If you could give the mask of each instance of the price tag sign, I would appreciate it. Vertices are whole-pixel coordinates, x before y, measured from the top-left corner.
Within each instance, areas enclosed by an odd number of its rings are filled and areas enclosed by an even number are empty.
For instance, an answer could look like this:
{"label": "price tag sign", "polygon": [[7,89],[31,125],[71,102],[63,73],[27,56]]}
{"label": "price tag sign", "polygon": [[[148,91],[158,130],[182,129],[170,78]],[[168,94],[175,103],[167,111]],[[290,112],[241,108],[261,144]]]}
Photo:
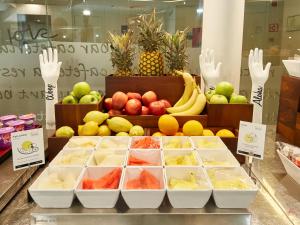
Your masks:
{"label": "price tag sign", "polygon": [[241,121],[240,122],[238,140],[237,153],[242,155],[251,156],[258,159],[263,159],[265,142],[266,129],[266,125]]}
{"label": "price tag sign", "polygon": [[13,162],[13,166],[14,170],[24,169],[33,166],[40,165],[45,163],[44,147],[43,128],[38,128],[40,129],[35,129],[31,130],[16,132],[11,133],[12,148]]}

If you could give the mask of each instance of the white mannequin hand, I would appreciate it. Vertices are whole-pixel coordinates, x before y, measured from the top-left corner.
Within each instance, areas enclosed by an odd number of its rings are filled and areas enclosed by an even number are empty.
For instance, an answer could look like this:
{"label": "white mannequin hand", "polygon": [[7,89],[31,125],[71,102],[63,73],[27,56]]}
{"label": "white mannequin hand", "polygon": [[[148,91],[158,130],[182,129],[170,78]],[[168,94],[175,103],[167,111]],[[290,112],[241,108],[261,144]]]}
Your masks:
{"label": "white mannequin hand", "polygon": [[271,65],[270,61],[266,66],[264,70],[263,65],[263,50],[257,48],[253,51],[251,48],[249,56],[248,61],[249,70],[252,82],[251,98],[251,102],[254,106],[253,111],[253,122],[258,123],[262,123],[262,116],[263,102],[264,86],[269,76],[269,72]]}
{"label": "white mannequin hand", "polygon": [[54,104],[57,103],[58,99],[57,88],[57,81],[59,77],[60,69],[62,62],[58,62],[58,58],[57,49],[52,50],[52,48],[48,48],[48,52],[47,50],[43,50],[43,54],[40,54],[39,57],[41,73],[45,84],[45,93],[46,115],[46,129],[55,129],[55,119]]}
{"label": "white mannequin hand", "polygon": [[199,57],[199,61],[201,72],[203,78],[205,83],[205,87],[206,91],[210,89],[215,89],[215,87],[220,80],[220,71],[222,63],[220,62],[218,63],[216,67],[215,68],[214,52],[213,50],[207,49],[205,50],[203,50]]}

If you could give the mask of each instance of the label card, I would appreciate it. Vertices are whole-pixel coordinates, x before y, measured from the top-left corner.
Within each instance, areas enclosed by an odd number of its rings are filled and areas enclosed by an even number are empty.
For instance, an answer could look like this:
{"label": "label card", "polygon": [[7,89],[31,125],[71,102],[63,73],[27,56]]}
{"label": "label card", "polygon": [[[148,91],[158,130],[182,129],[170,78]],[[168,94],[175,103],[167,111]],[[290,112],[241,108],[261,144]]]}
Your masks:
{"label": "label card", "polygon": [[265,143],[266,127],[266,125],[241,121],[240,122],[238,140],[237,153],[242,155],[251,156],[258,159],[263,159]]}
{"label": "label card", "polygon": [[11,133],[12,148],[13,162],[13,166],[14,170],[22,169],[43,164],[45,163],[44,147],[43,128],[38,128],[40,129],[35,129],[31,130],[16,132]]}

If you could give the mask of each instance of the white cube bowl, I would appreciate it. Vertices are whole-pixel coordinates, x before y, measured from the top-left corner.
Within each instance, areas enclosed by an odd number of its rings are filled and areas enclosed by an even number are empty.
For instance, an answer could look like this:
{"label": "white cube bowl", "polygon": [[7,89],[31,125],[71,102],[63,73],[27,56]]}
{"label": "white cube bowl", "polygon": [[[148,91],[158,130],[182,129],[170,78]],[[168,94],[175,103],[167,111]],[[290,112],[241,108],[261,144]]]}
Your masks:
{"label": "white cube bowl", "polygon": [[[246,172],[242,167],[236,167],[234,168],[226,168],[230,174],[230,170],[234,177],[235,176],[234,174],[243,176],[247,182],[251,187],[248,189],[239,190],[233,189],[216,189],[213,185],[213,197],[217,207],[220,208],[248,208],[253,200],[254,200],[258,190],[257,186],[256,186]],[[225,169],[223,168],[211,168],[206,170],[208,171],[211,169]],[[211,181],[212,185],[214,184]]]}
{"label": "white cube bowl", "polygon": [[[29,188],[28,190],[31,196],[38,206],[42,208],[67,208],[71,207],[74,197],[75,196],[74,191],[78,183],[83,172],[83,168],[81,167],[47,167],[37,179]],[[72,173],[76,178],[77,176],[77,181],[75,182],[73,187],[69,189],[41,189],[37,188],[37,185],[52,172],[64,173],[68,172]]]}
{"label": "white cube bowl", "polygon": [[[220,137],[216,136],[192,136],[191,139],[193,143],[194,148],[197,150],[225,150],[229,149],[227,147],[221,139]],[[202,146],[198,146],[198,143],[196,143],[200,140],[212,141],[216,143],[216,146],[212,147]]]}
{"label": "white cube bowl", "polygon": [[283,63],[287,70],[289,74],[289,75],[297,77],[300,77],[300,60],[296,60],[295,59],[291,60],[282,60]]}
{"label": "white cube bowl", "polygon": [[[212,193],[212,186],[204,169],[200,167],[166,167],[166,174],[167,194],[170,202],[173,208],[203,208],[208,201]],[[206,188],[197,190],[176,190],[170,189],[168,185],[170,178],[185,179],[189,172],[194,172],[197,178],[200,178],[200,182],[205,182]]]}
{"label": "white cube bowl", "polygon": [[[202,163],[196,151],[184,150],[167,150],[163,151],[163,165],[166,167],[170,166],[173,167],[185,167],[198,166],[202,166]],[[166,163],[166,159],[168,156],[172,156],[174,157],[184,155],[191,155],[189,154],[194,154],[195,157],[198,164],[196,165],[167,165]]]}
{"label": "white cube bowl", "polygon": [[[65,150],[93,150],[97,149],[98,146],[101,140],[101,137],[97,136],[74,136],[72,137],[71,137],[67,143],[63,148]],[[83,147],[79,146],[77,147],[71,146],[71,142],[77,139],[82,139],[87,140],[89,139],[95,141],[96,144],[95,147]]]}
{"label": "white cube bowl", "polygon": [[[198,150],[199,157],[201,161],[203,166],[207,168],[216,167],[240,167],[240,165],[239,163],[230,151],[226,150],[217,150],[213,151],[209,150]],[[226,163],[227,164],[222,164],[222,163],[214,165],[210,165],[205,162],[207,159],[210,160],[216,159],[216,161],[222,161]]]}
{"label": "white cube bowl", "polygon": [[281,160],[288,175],[290,175],[300,186],[300,168],[297,166],[281,152],[278,149],[277,152]]}
{"label": "white cube bowl", "polygon": [[[86,208],[113,208],[118,200],[120,192],[120,187],[123,174],[124,170],[123,167],[89,167],[84,170],[84,171],[79,182],[75,191],[75,193],[78,199],[82,205]],[[116,168],[121,168],[122,172],[118,189],[102,189],[86,190],[82,189],[82,180],[86,178],[98,179],[102,177]]]}
{"label": "white cube bowl", "polygon": [[[163,136],[162,139],[162,149],[165,150],[192,150],[194,149],[193,144],[193,143],[190,138],[191,137],[185,136]],[[165,148],[166,143],[167,143],[171,140],[173,139],[177,139],[181,141],[181,143],[184,142],[189,142],[191,147],[187,148]]]}
{"label": "white cube bowl", "polygon": [[[139,159],[144,160],[150,163],[157,164],[152,166],[156,166],[162,167],[163,165],[163,158],[162,153],[161,151],[153,150],[132,150],[127,153],[127,161],[126,166],[130,167],[135,166],[133,167],[140,166],[146,166],[144,165],[129,165],[129,160],[131,155]],[[151,166],[152,165],[145,165],[147,166]]]}
{"label": "white cube bowl", "polygon": [[[101,151],[118,150],[128,150],[130,143],[131,138],[128,136],[105,136],[104,138],[103,136],[99,144],[96,149],[97,150]],[[110,146],[106,148],[102,148],[102,143],[108,140],[109,141],[118,142],[122,144],[122,146],[117,146],[119,147],[114,146]]]}
{"label": "white cube bowl", "polygon": [[161,137],[155,137],[151,136],[150,138],[151,138],[159,142],[160,147],[155,149],[156,148],[132,148],[132,144],[133,144],[135,140],[141,139],[146,137],[148,136],[133,136],[132,138],[131,136],[131,141],[129,147],[130,150],[145,150],[143,151],[152,150],[161,150],[162,148],[162,141]]}
{"label": "white cube bowl", "polygon": [[[118,166],[116,167],[122,166],[123,168],[126,164],[127,160],[127,152],[129,151],[123,150],[105,150],[107,151],[101,150],[97,150],[92,153],[92,155],[88,161],[87,164],[88,167],[113,167]],[[107,165],[99,164],[99,166],[96,162],[95,158],[95,154],[99,154],[104,156],[105,158],[105,155],[114,154],[120,154],[123,159],[121,164],[111,164]]]}
{"label": "white cube bowl", "polygon": [[[129,208],[158,208],[161,204],[164,198],[166,191],[166,187],[165,180],[164,171],[162,167],[128,167],[125,169],[125,173],[123,177],[121,189],[121,193],[125,201]],[[162,189],[125,189],[126,184],[128,180],[137,178],[143,169],[145,169],[153,174],[160,182]]]}
{"label": "white cube bowl", "polygon": [[[82,150],[78,149],[74,150],[67,149],[63,149],[63,150],[59,152],[51,162],[50,161],[49,167],[86,167],[88,162],[92,156],[93,150],[90,149],[86,150]],[[80,152],[82,151],[86,151],[89,156],[88,157],[83,164],[74,164],[62,165],[58,164],[58,162],[63,156],[67,154],[71,154],[76,152]]]}

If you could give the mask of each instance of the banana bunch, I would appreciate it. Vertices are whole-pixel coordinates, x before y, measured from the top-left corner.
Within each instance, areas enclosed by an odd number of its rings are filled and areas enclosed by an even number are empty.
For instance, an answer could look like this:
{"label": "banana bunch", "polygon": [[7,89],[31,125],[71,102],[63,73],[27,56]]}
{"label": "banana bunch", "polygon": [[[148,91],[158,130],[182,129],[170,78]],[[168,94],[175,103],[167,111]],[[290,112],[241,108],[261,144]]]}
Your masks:
{"label": "banana bunch", "polygon": [[174,116],[182,116],[199,115],[203,110],[206,104],[206,99],[205,95],[201,92],[199,87],[197,86],[195,81],[192,76],[188,73],[181,72],[176,70],[176,74],[177,73],[183,77],[185,84],[185,89],[182,96],[181,97],[173,107],[167,108],[167,112]]}

